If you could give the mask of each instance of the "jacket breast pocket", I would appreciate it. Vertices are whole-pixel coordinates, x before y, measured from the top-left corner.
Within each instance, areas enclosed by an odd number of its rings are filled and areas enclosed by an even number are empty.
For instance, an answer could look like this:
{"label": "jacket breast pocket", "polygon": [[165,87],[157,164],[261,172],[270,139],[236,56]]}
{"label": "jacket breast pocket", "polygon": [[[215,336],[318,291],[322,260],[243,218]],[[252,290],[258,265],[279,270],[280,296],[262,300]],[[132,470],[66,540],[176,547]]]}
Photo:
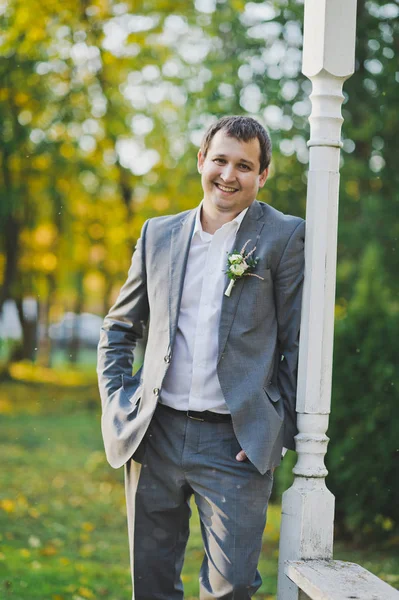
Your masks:
{"label": "jacket breast pocket", "polygon": [[256,266],[254,270],[254,274],[258,275],[264,279],[265,281],[271,279],[271,269],[266,267],[258,267]]}
{"label": "jacket breast pocket", "polygon": [[252,327],[265,322],[265,318],[272,318],[275,312],[274,293],[274,289],[272,275],[270,269],[261,269],[255,268],[254,274],[243,277],[244,281],[242,291],[240,298],[239,312],[242,320],[249,323]]}

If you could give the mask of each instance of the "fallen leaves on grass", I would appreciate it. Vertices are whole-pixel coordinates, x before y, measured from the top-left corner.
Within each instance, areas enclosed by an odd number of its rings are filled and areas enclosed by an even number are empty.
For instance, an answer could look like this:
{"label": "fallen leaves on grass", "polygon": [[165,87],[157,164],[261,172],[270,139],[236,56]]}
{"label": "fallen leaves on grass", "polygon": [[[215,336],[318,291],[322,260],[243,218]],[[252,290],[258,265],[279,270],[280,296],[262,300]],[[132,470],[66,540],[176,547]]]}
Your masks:
{"label": "fallen leaves on grass", "polygon": [[56,488],[57,489],[62,489],[65,485],[65,478],[59,475],[57,475],[52,481],[52,486]]}
{"label": "fallen leaves on grass", "polygon": [[84,598],[89,599],[93,598],[94,596],[93,592],[88,588],[84,587],[82,587],[78,589],[78,593]]}
{"label": "fallen leaves on grass", "polygon": [[279,539],[280,533],[281,511],[281,506],[277,505],[270,504],[268,507],[267,516],[267,522],[265,530],[264,543],[270,542],[277,543]]}
{"label": "fallen leaves on grass", "polygon": [[11,364],[9,368],[10,374],[13,379],[17,381],[45,383],[61,385],[65,387],[76,387],[93,383],[95,380],[95,375],[88,376],[87,374],[74,368],[69,365],[67,369],[55,368],[49,368],[38,365],[28,361],[19,361]]}
{"label": "fallen leaves on grass", "polygon": [[0,510],[2,510],[6,513],[11,514],[15,513],[16,516],[20,517],[24,516],[30,508],[26,497],[20,494],[15,498],[5,498],[0,501]]}
{"label": "fallen leaves on grass", "polygon": [[71,506],[75,508],[80,507],[80,506],[84,505],[84,500],[82,497],[78,496],[71,496],[68,501]]}
{"label": "fallen leaves on grass", "polygon": [[93,544],[85,544],[80,548],[79,552],[80,556],[84,557],[85,558],[89,557],[95,552],[96,548]]}
{"label": "fallen leaves on grass", "polygon": [[58,552],[54,545],[46,545],[41,551],[40,549],[40,554],[43,556],[54,556]]}
{"label": "fallen leaves on grass", "polygon": [[95,451],[91,452],[88,458],[85,463],[84,467],[86,471],[90,473],[94,473],[99,467],[103,467],[106,463],[105,455],[103,451]]}
{"label": "fallen leaves on grass", "polygon": [[11,415],[13,412],[13,406],[11,402],[7,396],[0,395],[0,414],[5,415]]}
{"label": "fallen leaves on grass", "polygon": [[14,501],[10,499],[2,499],[4,500],[0,500],[0,509],[7,513],[13,513],[15,510],[15,501]]}

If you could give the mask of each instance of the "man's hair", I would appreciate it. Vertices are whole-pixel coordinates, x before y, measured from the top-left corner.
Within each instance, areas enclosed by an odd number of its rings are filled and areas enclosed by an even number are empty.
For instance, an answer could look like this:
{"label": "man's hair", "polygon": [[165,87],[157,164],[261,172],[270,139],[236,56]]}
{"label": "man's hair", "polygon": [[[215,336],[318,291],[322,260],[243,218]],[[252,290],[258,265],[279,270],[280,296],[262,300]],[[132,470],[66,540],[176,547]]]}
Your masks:
{"label": "man's hair", "polygon": [[204,136],[201,145],[202,156],[206,156],[213,138],[218,131],[223,130],[228,136],[233,137],[241,141],[247,142],[256,138],[259,140],[260,148],[260,173],[270,165],[272,146],[270,137],[264,127],[253,118],[244,116],[227,116],[221,118],[210,126]]}

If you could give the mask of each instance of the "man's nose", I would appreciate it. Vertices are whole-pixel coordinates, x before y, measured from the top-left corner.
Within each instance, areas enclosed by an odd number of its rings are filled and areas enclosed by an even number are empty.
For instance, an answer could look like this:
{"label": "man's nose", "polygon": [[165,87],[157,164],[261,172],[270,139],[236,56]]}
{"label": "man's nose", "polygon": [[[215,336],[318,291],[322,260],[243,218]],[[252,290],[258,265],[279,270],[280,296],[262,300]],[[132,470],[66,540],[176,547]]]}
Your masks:
{"label": "man's nose", "polygon": [[230,182],[235,181],[235,171],[233,165],[226,164],[223,168],[221,173],[221,177],[226,183]]}

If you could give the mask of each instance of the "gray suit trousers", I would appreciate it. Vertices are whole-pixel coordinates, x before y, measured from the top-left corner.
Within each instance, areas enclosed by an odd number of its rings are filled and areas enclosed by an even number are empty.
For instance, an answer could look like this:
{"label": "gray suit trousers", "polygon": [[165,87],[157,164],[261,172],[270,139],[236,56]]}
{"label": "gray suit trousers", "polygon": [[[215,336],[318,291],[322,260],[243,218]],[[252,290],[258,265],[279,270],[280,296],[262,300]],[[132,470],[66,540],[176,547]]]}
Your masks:
{"label": "gray suit trousers", "polygon": [[134,457],[125,464],[125,480],[134,600],[182,600],[183,588],[180,576],[189,532],[190,498],[193,494],[198,509],[205,552],[200,572],[200,599],[248,600],[261,585],[261,577],[257,569],[266,519],[267,507],[273,484],[273,475],[270,470],[262,475],[250,461],[239,462],[234,458],[240,449],[231,423],[209,423],[190,419],[184,414],[175,414],[159,404],[145,436]]}

